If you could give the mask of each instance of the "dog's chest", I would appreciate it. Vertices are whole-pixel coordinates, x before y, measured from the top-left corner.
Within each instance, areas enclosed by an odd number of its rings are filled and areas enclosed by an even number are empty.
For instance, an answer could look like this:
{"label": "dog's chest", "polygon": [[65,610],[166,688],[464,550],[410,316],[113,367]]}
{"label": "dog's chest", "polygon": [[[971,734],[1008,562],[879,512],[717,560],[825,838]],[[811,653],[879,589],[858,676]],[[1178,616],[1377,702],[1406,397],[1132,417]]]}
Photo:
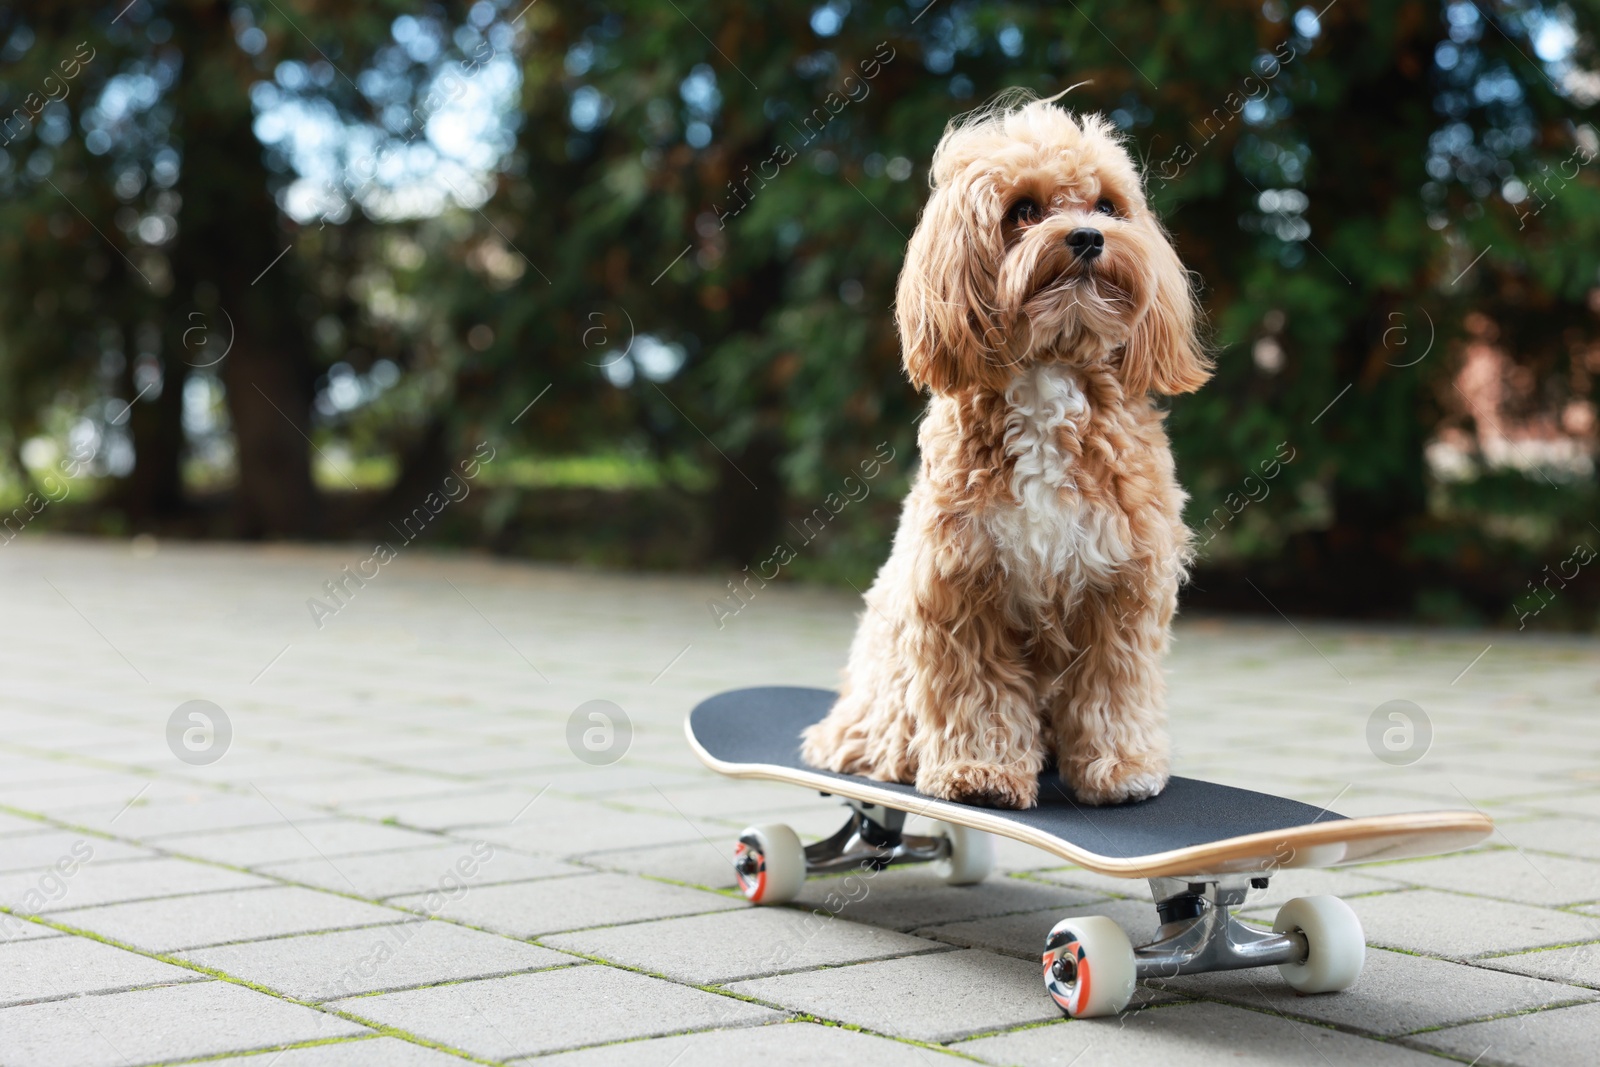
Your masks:
{"label": "dog's chest", "polygon": [[1087,398],[1070,369],[1056,365],[1037,365],[1022,371],[1007,388],[1004,450],[1011,464],[1010,501],[1002,498],[988,512],[985,524],[1009,572],[1028,590],[1041,592],[1063,580],[1073,587],[1101,583],[1130,556],[1123,523],[1115,509],[1082,492],[1076,478],[1081,472],[1081,442],[1091,416]]}

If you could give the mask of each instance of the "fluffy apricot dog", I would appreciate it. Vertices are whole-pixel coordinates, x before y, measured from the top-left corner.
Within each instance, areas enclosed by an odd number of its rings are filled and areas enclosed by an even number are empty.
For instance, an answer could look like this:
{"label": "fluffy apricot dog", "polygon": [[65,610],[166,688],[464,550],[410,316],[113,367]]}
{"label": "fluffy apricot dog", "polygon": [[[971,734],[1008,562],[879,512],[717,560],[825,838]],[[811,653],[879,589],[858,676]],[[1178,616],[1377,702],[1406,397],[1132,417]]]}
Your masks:
{"label": "fluffy apricot dog", "polygon": [[930,198],[912,238],[898,285],[896,315],[908,377],[932,395],[919,431],[921,468],[904,506],[893,550],[866,597],[837,705],[804,735],[804,759],[821,768],[912,784],[928,796],[1022,809],[1035,805],[1042,768],[1053,759],[1076,798],[1097,805],[1147,797],[1162,790],[1169,775],[1162,663],[1191,540],[1157,395],[1191,393],[1209,378],[1188,275],[1145,199],[1139,174],[1109,122],[1097,115],[1075,116],[1051,101],[1012,99],[950,123],[933,157]]}

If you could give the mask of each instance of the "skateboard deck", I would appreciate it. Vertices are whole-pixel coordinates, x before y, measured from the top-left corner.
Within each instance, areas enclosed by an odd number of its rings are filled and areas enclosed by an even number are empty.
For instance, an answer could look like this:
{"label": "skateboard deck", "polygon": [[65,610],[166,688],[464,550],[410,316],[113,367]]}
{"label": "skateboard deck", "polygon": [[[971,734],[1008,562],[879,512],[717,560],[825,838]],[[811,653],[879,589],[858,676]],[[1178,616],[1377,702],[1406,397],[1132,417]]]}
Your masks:
{"label": "skateboard deck", "polygon": [[1199,875],[1232,875],[1433,855],[1472,846],[1493,832],[1492,819],[1478,811],[1437,811],[1349,818],[1317,806],[1244,789],[1175,776],[1161,794],[1146,800],[1097,808],[1077,802],[1052,767],[1041,773],[1038,806],[1025,810],[1007,810],[956,803],[920,794],[911,786],[821,770],[805,765],[800,756],[800,731],[824,717],[837,697],[832,691],[794,687],[763,687],[735,690],[706,699],[691,712],[685,724],[689,744],[708,767],[730,777],[778,781],[1006,837],[1037,847],[1077,866],[1110,876],[1150,879]]}

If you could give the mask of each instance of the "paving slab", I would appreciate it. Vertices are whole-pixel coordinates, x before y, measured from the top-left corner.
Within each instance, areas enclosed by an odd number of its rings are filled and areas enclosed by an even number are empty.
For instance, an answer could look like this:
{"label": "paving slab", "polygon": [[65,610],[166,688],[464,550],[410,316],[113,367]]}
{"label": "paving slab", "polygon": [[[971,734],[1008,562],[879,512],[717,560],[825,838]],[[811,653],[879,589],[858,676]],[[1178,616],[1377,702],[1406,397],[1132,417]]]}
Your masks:
{"label": "paving slab", "polygon": [[67,820],[90,829],[132,840],[157,840],[168,835],[310,822],[330,817],[329,813],[281,799],[272,799],[255,792],[225,792],[191,789],[180,799],[149,801],[130,792],[128,799],[134,801],[124,807],[105,807],[82,813]]}
{"label": "paving slab", "polygon": [[1569,785],[1528,772],[1492,774],[1443,769],[1427,769],[1426,763],[1400,768],[1386,768],[1360,774],[1357,779],[1361,784],[1381,787],[1434,799],[1438,808],[1457,808],[1492,805],[1498,802],[1519,801],[1559,805],[1559,797],[1578,792],[1580,787],[1575,784]]}
{"label": "paving slab", "polygon": [[486,789],[481,787],[473,791],[422,799],[393,799],[343,805],[344,810],[382,821],[391,820],[400,825],[438,831],[444,831],[466,826],[510,826],[540,800],[542,789],[499,787]]}
{"label": "paving slab", "polygon": [[568,965],[583,962],[575,957],[508,938],[435,920],[280,938],[185,951],[179,957],[308,1002]]}
{"label": "paving slab", "polygon": [[1427,958],[1371,947],[1356,987],[1342,992],[1309,996],[1299,995],[1283,983],[1275,968],[1185,976],[1158,981],[1163,988],[1385,1037],[1461,1023],[1466,1021],[1596,999],[1593,991],[1541,979],[1502,973],[1462,963]]}
{"label": "paving slab", "polygon": [[717,844],[727,837],[726,828],[708,821],[697,822],[674,815],[620,810],[597,801],[573,798],[547,792],[512,823],[493,821],[457,826],[457,835],[476,837],[531,853],[561,858],[580,854],[650,846],[683,841],[702,841],[708,837]]}
{"label": "paving slab", "polygon": [[327,930],[395,923],[406,918],[405,912],[301,887],[276,887],[175,897],[81,909],[61,915],[61,922],[148,951],[164,953],[219,944]]}
{"label": "paving slab", "polygon": [[1592,1067],[1596,1061],[1596,1043],[1600,1030],[1600,1004],[1585,1004],[1508,1017],[1428,1033],[1406,1039],[1408,1043],[1476,1063],[1478,1067]]}
{"label": "paving slab", "polygon": [[[1600,921],[1570,912],[1425,889],[1418,889],[1353,898],[1348,902],[1360,920],[1369,943],[1428,955],[1463,958],[1600,939]],[[1248,913],[1271,923],[1271,912]]]}
{"label": "paving slab", "polygon": [[[681,723],[677,730],[666,733],[666,744],[651,746],[647,737],[638,735],[626,758],[612,765],[595,768],[570,758],[555,766],[530,771],[535,778],[549,777],[552,793],[561,796],[603,799],[626,805],[635,797],[657,796],[657,790],[712,781],[714,773],[699,765],[685,763],[680,759]],[[804,799],[806,791],[798,790],[797,796]]]}
{"label": "paving slab", "polygon": [[1479,959],[1477,963],[1481,966],[1544,978],[1556,982],[1600,989],[1600,941],[1585,944],[1504,956]]}
{"label": "paving slab", "polygon": [[1108,917],[1119,924],[1134,944],[1146,943],[1154,939],[1159,923],[1158,916],[1152,904],[1125,900],[1099,900],[1068,907],[1057,907],[985,918],[928,925],[914,930],[915,935],[963,947],[979,948],[1035,962],[1040,958],[1046,938],[1056,924],[1066,918],[1096,915]]}
{"label": "paving slab", "polygon": [[844,1028],[797,1022],[693,1033],[580,1050],[518,1062],[537,1067],[613,1067],[620,1062],[657,1067],[669,1065],[719,1065],[756,1064],[768,1067],[925,1067],[966,1062],[950,1054]]}
{"label": "paving slab", "polygon": [[366,1027],[308,1007],[295,1005],[236,984],[208,981],[88,997],[77,997],[0,1010],[0,1062],[35,1067],[123,1067],[270,1048],[285,1044],[329,1039],[368,1032]]}
{"label": "paving slab", "polygon": [[848,816],[848,809],[835,798],[824,798],[814,791],[778,783],[713,775],[706,779],[681,782],[610,797],[614,802],[667,815],[685,814],[692,817],[745,819],[752,823],[781,821],[788,812],[802,811],[812,815],[820,810],[842,824]]}
{"label": "paving slab", "polygon": [[276,1053],[208,1060],[204,1061],[204,1067],[462,1067],[471,1061],[442,1051],[394,1038],[357,1038],[325,1044],[289,1049]]}
{"label": "paving slab", "polygon": [[1071,1021],[958,1043],[951,1049],[990,1064],[1024,1067],[1123,1067],[1130,1064],[1169,1065],[1187,1067],[1319,1067],[1353,1065],[1380,1067],[1441,1067],[1436,1056],[1278,1016],[1212,1003],[1179,1003],[1130,1012],[1118,1017]]}
{"label": "paving slab", "polygon": [[698,985],[716,984],[796,970],[948,950],[948,946],[933,941],[859,924],[821,912],[790,908],[749,908],[742,910],[547,936],[540,942]]}
{"label": "paving slab", "polygon": [[0,913],[0,945],[28,940],[64,936],[62,932],[41,922],[34,921],[11,914]]}
{"label": "paving slab", "polygon": [[[170,784],[164,788],[141,773],[108,773],[104,771],[85,771],[80,768],[65,768],[58,777],[24,784],[0,783],[0,804],[37,814],[50,816],[75,825],[101,829],[130,804],[169,795],[174,787]],[[192,789],[181,789],[180,794],[188,796]]]}
{"label": "paving slab", "polygon": [[271,885],[266,879],[218,866],[174,858],[159,858],[100,862],[92,858],[65,872],[59,867],[43,872],[16,872],[0,877],[0,899],[13,911],[26,914],[51,914],[114,903]]}
{"label": "paving slab", "polygon": [[155,852],[116,840],[64,830],[41,829],[38,824],[31,824],[31,830],[0,836],[0,873],[32,872],[43,873],[59,864],[74,866],[87,862],[153,857]]}
{"label": "paving slab", "polygon": [[58,939],[36,939],[0,944],[0,1007],[70,996],[96,994],[153,985],[208,980],[206,975],[86,938],[71,936]]}
{"label": "paving slab", "polygon": [[340,807],[349,804],[391,799],[406,800],[448,796],[474,791],[476,783],[466,780],[400,772],[377,772],[367,768],[363,773],[353,773],[304,781],[280,781],[273,784],[268,792],[276,802],[282,803],[284,799],[313,807]]}
{"label": "paving slab", "polygon": [[1061,1013],[1044,989],[1037,964],[976,950],[960,950],[927,957],[914,957],[790,974],[731,984],[729,989],[782,1007],[900,1037],[942,1043],[971,1035],[1057,1019]]}
{"label": "paving slab", "polygon": [[[1385,788],[1356,785],[1340,798],[1334,806],[1337,811],[1349,817],[1361,817],[1467,808],[1468,804],[1457,795],[1430,796],[1426,794],[1398,792]],[[1502,809],[1519,815],[1522,811],[1508,804],[1503,809],[1492,802],[1474,798],[1478,807],[1494,818]],[[1310,802],[1321,803],[1327,798],[1320,798]]]}
{"label": "paving slab", "polygon": [[1541,852],[1560,854],[1592,860],[1600,860],[1600,825],[1592,818],[1557,817],[1537,819],[1500,824],[1495,840],[1534,853],[1531,857],[1536,864]]}
{"label": "paving slab", "polygon": [[[412,941],[381,962],[374,991],[341,1004],[433,997],[464,987],[558,990],[627,973],[627,1023],[580,1033],[591,992],[550,1000],[548,1027],[527,1022],[527,992],[459,1005],[439,1024],[534,1037],[566,1027],[588,1047],[588,1062],[763,1060],[844,1058],[942,1060],[949,1054],[847,1029],[786,1021],[788,1008],[746,1019],[681,1006],[679,977],[770,983],[845,990],[835,1025],[862,1009],[849,983],[888,972],[897,979],[864,1000],[892,1024],[908,989],[925,988],[926,1031],[1032,1005],[1050,1013],[1035,968],[1042,934],[1066,913],[1109,913],[1138,937],[1155,922],[1144,881],[1099,878],[1021,844],[999,841],[997,870],[1032,874],[955,892],[918,870],[888,872],[811,942],[802,968],[749,979],[746,960],[787,909],[751,910],[729,888],[732,840],[749,821],[787,821],[808,838],[837,830],[841,808],[800,789],[722,779],[700,767],[682,740],[682,716],[705,695],[743,684],[835,685],[861,606],[854,592],[773,585],[722,631],[709,624],[703,604],[726,591],[715,577],[628,575],[408,552],[321,631],[310,630],[303,601],[357,557],[348,546],[142,545],[25,538],[0,553],[0,576],[18,600],[0,620],[0,666],[7,680],[0,738],[0,917],[19,891],[56,922],[127,904],[126,923],[155,895],[145,934],[165,945],[203,934],[228,939],[231,965],[290,987],[350,967],[369,931],[446,929],[469,949]],[[1169,662],[1175,769],[1362,814],[1466,806],[1462,793],[1503,823],[1489,848],[1411,866],[1415,889],[1397,880],[1404,862],[1325,872],[1286,871],[1248,902],[1251,917],[1270,918],[1285,897],[1329,893],[1351,900],[1375,941],[1427,957],[1373,971],[1349,994],[1245,1006],[1224,975],[1197,978],[1193,995],[1142,987],[1137,1010],[1119,1030],[1047,1017],[1037,1034],[1110,1034],[1079,1062],[1304,1063],[1414,1062],[1422,1050],[1396,1044],[1476,1032],[1464,1014],[1497,997],[1525,1006],[1530,983],[1600,992],[1587,947],[1600,944],[1600,896],[1586,896],[1584,861],[1600,861],[1599,648],[1591,638],[1451,633],[1306,622],[1183,618]],[[452,903],[513,934],[602,947],[621,961],[393,989],[390,983],[482,974],[506,944],[524,964],[543,948],[385,910],[346,912],[396,897],[428,916]],[[1398,696],[1420,702],[1437,726],[1431,752],[1413,768],[1388,768],[1373,757],[1360,730],[1375,707]],[[229,753],[205,768],[175,761],[160,728],[174,706],[199,695],[225,706],[237,728]],[[632,719],[632,746],[613,766],[589,767],[568,750],[565,727],[576,708],[595,697],[616,701]],[[243,1059],[252,1067],[453,1061],[451,1053],[364,1039]],[[77,938],[14,916],[0,918],[0,951],[57,942],[65,981],[99,982],[116,967],[65,966]],[[106,843],[60,887],[40,883],[53,842],[75,835]],[[36,577],[72,575],[64,589],[152,680],[146,687]],[[1559,1055],[1564,1027],[1597,1029],[1585,1007],[1525,1011]],[[1002,1037],[1023,1062],[1067,1063],[1060,1046],[1025,1028]],[[175,1033],[140,1062],[237,1054]],[[946,989],[974,949],[1017,973]],[[327,892],[199,908],[202,898],[278,891],[280,880]],[[130,997],[120,991],[0,1009],[0,1036],[21,1012]],[[468,876],[450,874],[480,839],[496,854]],[[844,892],[843,879],[820,879],[806,889],[813,908]],[[909,956],[875,954],[900,937],[940,947]],[[1417,1019],[1445,1018],[1444,1029],[1378,1038]],[[1389,999],[1329,1028],[1337,1004]],[[485,617],[539,667],[544,681],[484,623]],[[748,928],[752,944],[718,941],[711,931]],[[141,853],[202,852],[230,866]],[[1539,1039],[1510,1059],[1538,1063]],[[654,979],[626,966],[658,967],[675,977]],[[1520,848],[1527,878],[1501,855]],[[1552,887],[1532,871],[1547,858]],[[1283,992],[1269,969],[1260,985]]]}
{"label": "paving slab", "polygon": [[257,867],[271,863],[314,858],[331,858],[437,845],[439,836],[392,826],[350,819],[326,819],[307,822],[297,826],[283,825],[165,837],[160,844],[166,851],[234,866]]}
{"label": "paving slab", "polygon": [[393,852],[311,859],[262,865],[256,870],[271,877],[374,899],[437,891],[455,893],[463,886],[489,885],[590,872],[585,868],[546,858],[523,855],[508,848],[483,842],[457,842]]}
{"label": "paving slab", "polygon": [[1560,817],[1574,816],[1592,820],[1600,820],[1600,790],[1587,790],[1577,793],[1568,793],[1559,797],[1526,801],[1516,805],[1522,809],[1544,813]]}
{"label": "paving slab", "polygon": [[713,889],[734,889],[737,884],[732,861],[732,845],[725,849],[701,840],[588,854],[582,860],[587,867],[649,875],[658,878]]}
{"label": "paving slab", "polygon": [[662,1035],[691,1029],[745,1025],[776,1020],[782,1016],[768,1008],[619,969],[594,964],[331,1002],[333,1007],[479,1056],[500,1059]]}
{"label": "paving slab", "polygon": [[1028,877],[1032,880],[1079,889],[1097,896],[1126,898],[1153,903],[1146,879],[1122,878],[1105,875],[1075,867],[1062,867],[1057,864],[1051,864],[1044,868],[1031,870]]}
{"label": "paving slab", "polygon": [[993,877],[976,886],[950,886],[930,870],[913,867],[807,880],[796,902],[802,906],[826,910],[855,921],[906,931],[933,924],[1055,907],[1063,910],[1102,898],[1101,894],[1015,878]]}
{"label": "paving slab", "polygon": [[470,887],[452,900],[442,893],[394,897],[390,902],[395,906],[518,937],[532,937],[563,931],[615,925],[706,912],[744,909],[749,906],[741,899],[621,874],[599,873],[501,885]]}
{"label": "paving slab", "polygon": [[[16,814],[0,811],[0,837],[7,838],[22,834],[30,834],[50,829],[49,825],[34,819],[25,818]],[[15,773],[11,765],[0,765],[0,777]]]}
{"label": "paving slab", "polygon": [[1325,895],[1349,898],[1398,888],[1401,884],[1388,875],[1388,866],[1318,869],[1292,869],[1280,871],[1270,879],[1268,887],[1264,889],[1249,888],[1243,908],[1279,908],[1291,898]]}
{"label": "paving slab", "polygon": [[1600,901],[1600,862],[1507,848],[1493,851],[1481,851],[1387,865],[1377,870],[1386,877],[1410,884],[1519,902],[1563,906]]}

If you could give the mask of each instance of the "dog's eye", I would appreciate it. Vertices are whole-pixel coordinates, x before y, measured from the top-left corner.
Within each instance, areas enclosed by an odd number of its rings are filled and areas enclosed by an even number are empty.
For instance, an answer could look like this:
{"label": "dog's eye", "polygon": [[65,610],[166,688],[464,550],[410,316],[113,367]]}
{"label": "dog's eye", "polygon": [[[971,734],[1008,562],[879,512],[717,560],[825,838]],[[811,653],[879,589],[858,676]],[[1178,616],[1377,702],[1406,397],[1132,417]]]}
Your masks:
{"label": "dog's eye", "polygon": [[1028,198],[1024,198],[1017,201],[1008,209],[1006,217],[1007,221],[1015,225],[1030,224],[1037,221],[1040,216],[1040,211],[1036,202]]}
{"label": "dog's eye", "polygon": [[1116,215],[1117,213],[1115,204],[1108,198],[1102,197],[1096,203],[1094,209],[1096,213],[1108,215]]}

